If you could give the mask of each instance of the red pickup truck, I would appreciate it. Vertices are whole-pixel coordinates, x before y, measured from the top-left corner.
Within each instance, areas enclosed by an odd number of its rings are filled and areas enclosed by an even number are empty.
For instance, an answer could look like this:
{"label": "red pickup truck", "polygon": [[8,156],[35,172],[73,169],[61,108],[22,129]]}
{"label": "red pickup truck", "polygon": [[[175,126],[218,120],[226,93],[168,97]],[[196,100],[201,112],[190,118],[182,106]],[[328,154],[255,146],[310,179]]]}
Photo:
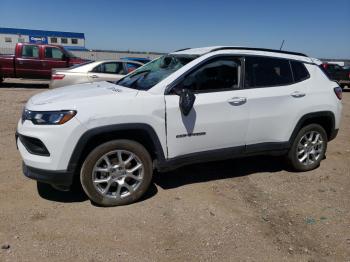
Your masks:
{"label": "red pickup truck", "polygon": [[15,55],[0,55],[0,83],[5,78],[20,78],[43,79],[50,79],[51,75],[51,68],[64,68],[89,61],[74,56],[73,54],[62,47],[57,45],[36,44],[24,43],[18,43],[15,48]]}

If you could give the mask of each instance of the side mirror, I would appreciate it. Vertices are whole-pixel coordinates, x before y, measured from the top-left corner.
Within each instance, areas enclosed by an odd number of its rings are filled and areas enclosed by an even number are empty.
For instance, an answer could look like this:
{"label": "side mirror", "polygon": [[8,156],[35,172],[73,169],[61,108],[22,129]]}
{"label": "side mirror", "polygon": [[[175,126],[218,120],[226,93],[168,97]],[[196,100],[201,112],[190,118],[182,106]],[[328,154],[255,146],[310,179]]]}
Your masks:
{"label": "side mirror", "polygon": [[68,60],[68,56],[66,54],[62,54],[62,61],[64,61]]}
{"label": "side mirror", "polygon": [[180,109],[183,114],[183,115],[187,116],[190,112],[193,107],[196,98],[195,95],[188,89],[182,89],[179,93],[180,98],[179,101],[179,105]]}

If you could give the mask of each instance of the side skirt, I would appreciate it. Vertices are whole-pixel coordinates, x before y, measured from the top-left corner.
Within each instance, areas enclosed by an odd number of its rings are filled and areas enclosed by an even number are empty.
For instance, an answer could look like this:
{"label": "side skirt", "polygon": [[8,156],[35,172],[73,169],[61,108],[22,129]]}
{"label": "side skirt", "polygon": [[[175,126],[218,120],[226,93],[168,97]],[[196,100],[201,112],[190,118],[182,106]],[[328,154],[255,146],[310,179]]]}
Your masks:
{"label": "side skirt", "polygon": [[176,157],[162,161],[158,161],[155,163],[155,167],[159,172],[163,172],[173,170],[182,166],[199,163],[216,161],[256,155],[273,155],[277,156],[286,154],[290,146],[289,142],[273,142],[269,143],[262,143],[244,146],[240,146],[236,147],[220,149],[198,152]]}

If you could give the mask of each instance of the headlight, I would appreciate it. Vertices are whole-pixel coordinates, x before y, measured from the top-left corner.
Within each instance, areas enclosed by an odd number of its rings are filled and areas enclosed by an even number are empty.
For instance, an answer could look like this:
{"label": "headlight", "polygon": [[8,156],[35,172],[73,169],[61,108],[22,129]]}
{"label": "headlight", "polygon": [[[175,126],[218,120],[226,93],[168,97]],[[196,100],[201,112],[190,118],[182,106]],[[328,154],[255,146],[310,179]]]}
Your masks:
{"label": "headlight", "polygon": [[32,111],[24,109],[22,116],[22,123],[26,120],[32,121],[34,125],[60,125],[65,123],[71,119],[75,116],[77,112],[73,110],[53,111]]}

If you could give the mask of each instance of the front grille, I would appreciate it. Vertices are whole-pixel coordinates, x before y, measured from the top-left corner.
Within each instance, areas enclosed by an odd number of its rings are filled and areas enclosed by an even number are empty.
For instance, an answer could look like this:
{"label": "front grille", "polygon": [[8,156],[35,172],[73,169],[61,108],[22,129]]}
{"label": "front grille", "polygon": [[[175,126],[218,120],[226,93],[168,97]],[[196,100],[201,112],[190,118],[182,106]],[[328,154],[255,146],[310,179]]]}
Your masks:
{"label": "front grille", "polygon": [[18,136],[21,142],[22,143],[29,153],[42,156],[50,156],[50,154],[48,150],[45,146],[42,141],[36,138],[25,136],[19,134]]}

